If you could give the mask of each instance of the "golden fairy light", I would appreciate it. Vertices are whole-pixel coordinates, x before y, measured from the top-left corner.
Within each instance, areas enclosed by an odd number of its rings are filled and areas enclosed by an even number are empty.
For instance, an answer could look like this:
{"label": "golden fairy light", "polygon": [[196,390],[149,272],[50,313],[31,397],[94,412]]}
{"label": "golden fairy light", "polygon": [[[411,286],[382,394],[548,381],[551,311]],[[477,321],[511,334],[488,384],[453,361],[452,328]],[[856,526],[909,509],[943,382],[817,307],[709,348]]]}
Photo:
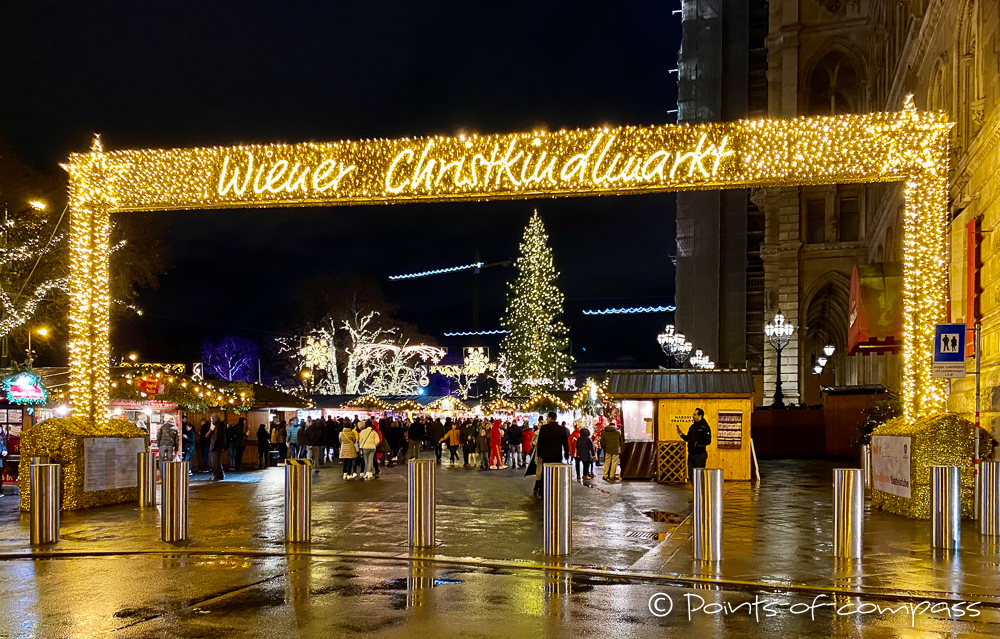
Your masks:
{"label": "golden fairy light", "polygon": [[433,202],[645,193],[695,189],[765,187],[894,181],[905,182],[904,409],[907,420],[942,412],[945,404],[945,384],[930,375],[933,325],[944,319],[947,149],[949,126],[945,113],[916,111],[909,97],[902,111],[852,115],[750,120],[692,125],[636,126],[490,135],[469,135],[291,144],[248,145],[158,150],[104,151],[98,137],[89,153],[72,154],[69,161],[71,217],[71,388],[74,414],[100,423],[105,417],[109,382],[108,291],[109,214],[126,211],[347,205],[423,201]]}

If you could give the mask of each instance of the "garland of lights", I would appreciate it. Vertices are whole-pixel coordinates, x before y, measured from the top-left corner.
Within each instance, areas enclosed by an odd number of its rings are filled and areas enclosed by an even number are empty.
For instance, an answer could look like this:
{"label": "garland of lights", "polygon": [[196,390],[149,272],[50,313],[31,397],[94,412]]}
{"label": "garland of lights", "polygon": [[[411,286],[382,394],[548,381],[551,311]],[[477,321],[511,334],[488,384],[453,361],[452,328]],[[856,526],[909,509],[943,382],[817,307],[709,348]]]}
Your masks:
{"label": "garland of lights", "polygon": [[[121,371],[112,379],[110,393],[113,399],[143,401],[154,399],[171,402],[192,410],[202,410],[215,407],[243,411],[249,410],[253,406],[254,398],[253,385],[245,382],[207,382],[174,372],[176,368],[167,370],[155,365],[137,365]],[[156,393],[145,392],[151,385],[156,386]]]}
{"label": "garland of lights", "polygon": [[327,143],[276,144],[105,152],[97,137],[89,153],[72,154],[68,160],[70,219],[70,384],[74,414],[92,423],[105,422],[110,381],[108,262],[110,250],[110,213],[126,211],[345,205],[418,201],[467,201],[564,196],[617,195],[711,188],[775,187],[871,182],[904,182],[904,239],[903,406],[907,422],[941,412],[945,407],[946,382],[931,377],[933,327],[945,319],[948,144],[950,125],[944,112],[917,112],[909,95],[902,111],[859,114],[640,127],[633,126],[492,135],[364,140]]}
{"label": "garland of lights", "polygon": [[457,332],[445,332],[443,335],[447,337],[468,336],[484,336],[506,334],[511,331],[500,329],[498,330],[475,331]]}
{"label": "garland of lights", "polygon": [[676,306],[670,305],[665,306],[634,307],[624,308],[611,308],[599,310],[587,310],[581,311],[585,315],[601,315],[624,314],[656,313],[669,312],[675,312]]}
{"label": "garland of lights", "polygon": [[411,279],[440,274],[462,271],[477,268],[481,268],[485,263],[479,262],[472,264],[461,266],[432,270],[402,275],[395,275],[387,277],[390,280],[398,280]]}

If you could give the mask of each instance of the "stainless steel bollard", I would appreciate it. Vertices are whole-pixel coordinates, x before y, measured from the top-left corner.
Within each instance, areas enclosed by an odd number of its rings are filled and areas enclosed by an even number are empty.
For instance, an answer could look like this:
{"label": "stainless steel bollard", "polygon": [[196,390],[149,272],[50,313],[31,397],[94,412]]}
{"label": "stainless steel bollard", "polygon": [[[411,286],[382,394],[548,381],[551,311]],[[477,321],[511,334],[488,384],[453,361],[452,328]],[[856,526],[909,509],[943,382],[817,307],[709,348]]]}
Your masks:
{"label": "stainless steel bollard", "polygon": [[862,546],[864,489],[863,469],[834,469],[833,474],[834,496],[834,555],[839,558],[852,559],[860,559],[862,554]]}
{"label": "stainless steel bollard", "polygon": [[32,464],[30,468],[30,545],[40,545],[58,542],[60,537],[60,466],[56,464]]}
{"label": "stainless steel bollard", "polygon": [[559,556],[571,554],[573,549],[572,536],[572,468],[569,464],[553,463],[545,463],[543,469],[543,494],[544,498],[543,537],[544,555]]}
{"label": "stainless steel bollard", "polygon": [[309,460],[301,459],[289,460],[285,467],[285,542],[311,542],[311,465]]}
{"label": "stainless steel bollard", "polygon": [[410,547],[432,547],[435,543],[435,525],[436,521],[435,502],[435,459],[411,459],[408,463],[408,521],[409,543]]}
{"label": "stainless steel bollard", "polygon": [[723,483],[723,469],[704,469],[696,468],[693,473],[694,481],[694,507],[692,516],[693,528],[693,555],[695,559],[706,561],[718,561],[722,559]]}
{"label": "stainless steel bollard", "polygon": [[189,534],[188,505],[189,491],[189,462],[161,462],[162,489],[161,500],[161,539],[166,542],[187,541]]}
{"label": "stainless steel bollard", "polygon": [[1000,537],[1000,462],[985,461],[980,464],[980,531],[983,536]]}
{"label": "stainless steel bollard", "polygon": [[960,468],[955,466],[931,466],[931,544],[933,548],[940,548],[952,550],[958,550],[960,542],[960,516],[961,512],[960,489]]}
{"label": "stainless steel bollard", "polygon": [[873,486],[872,463],[871,449],[870,445],[862,445],[860,450],[861,462],[861,469],[863,473],[863,479],[864,483],[863,490],[871,490]]}
{"label": "stainless steel bollard", "polygon": [[151,452],[139,452],[137,457],[138,500],[140,507],[150,507],[155,506],[156,496],[156,467],[155,454]]}

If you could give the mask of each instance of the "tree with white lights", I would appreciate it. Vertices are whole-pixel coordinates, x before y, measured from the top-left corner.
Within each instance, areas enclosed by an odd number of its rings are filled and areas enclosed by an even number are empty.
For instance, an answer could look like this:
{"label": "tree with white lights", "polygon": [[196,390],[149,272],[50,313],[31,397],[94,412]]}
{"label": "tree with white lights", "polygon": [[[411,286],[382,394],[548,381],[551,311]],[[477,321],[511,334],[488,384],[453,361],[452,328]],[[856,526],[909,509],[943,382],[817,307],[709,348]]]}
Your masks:
{"label": "tree with white lights", "polygon": [[509,331],[501,343],[505,375],[510,378],[513,395],[525,395],[543,389],[561,389],[562,381],[570,371],[573,359],[568,352],[568,330],[561,320],[564,298],[556,282],[558,276],[542,221],[536,210],[529,221],[520,246],[521,255],[515,262],[518,274],[514,282],[509,285],[508,304],[500,325]]}

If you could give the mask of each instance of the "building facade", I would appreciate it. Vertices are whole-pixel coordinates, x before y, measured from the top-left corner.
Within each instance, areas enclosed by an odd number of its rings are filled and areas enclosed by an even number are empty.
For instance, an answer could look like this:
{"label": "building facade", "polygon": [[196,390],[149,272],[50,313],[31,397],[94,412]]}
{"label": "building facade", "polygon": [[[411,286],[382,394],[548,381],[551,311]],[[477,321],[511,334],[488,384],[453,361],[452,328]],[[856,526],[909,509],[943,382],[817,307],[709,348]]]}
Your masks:
{"label": "building facade", "polygon": [[[951,180],[952,245],[950,280],[952,319],[982,318],[984,325],[984,363],[996,388],[1000,362],[1000,327],[993,316],[1000,308],[1000,291],[992,283],[990,234],[974,232],[977,219],[981,231],[995,227],[998,220],[998,114],[995,108],[1000,62],[997,39],[998,0],[770,0],[767,45],[768,113],[772,117],[900,110],[907,94],[912,94],[918,108],[947,110],[955,124],[952,141]],[[884,385],[898,390],[902,360],[892,337],[871,343],[853,343],[848,334],[859,313],[850,293],[854,269],[881,277],[884,307],[860,309],[861,314],[896,313],[891,297],[898,305],[898,272],[902,256],[902,184],[873,184],[763,189],[753,195],[766,217],[762,254],[765,276],[765,314],[769,317],[780,310],[797,328],[782,356],[782,381],[786,403],[819,404],[821,385]],[[777,380],[775,350],[767,348],[764,367],[765,404],[769,403]],[[969,380],[953,383],[953,408],[969,410]],[[813,370],[826,344],[837,350],[820,375]]]}
{"label": "building facade", "polygon": [[[677,194],[675,312],[675,324],[693,345],[722,367],[759,367],[762,361],[763,329],[764,275],[759,248],[764,229],[763,214],[745,189],[681,192]],[[767,107],[766,51],[763,46],[767,31],[767,0],[683,0],[682,5],[682,43],[678,58],[678,122],[689,123],[723,121],[766,116]]]}

